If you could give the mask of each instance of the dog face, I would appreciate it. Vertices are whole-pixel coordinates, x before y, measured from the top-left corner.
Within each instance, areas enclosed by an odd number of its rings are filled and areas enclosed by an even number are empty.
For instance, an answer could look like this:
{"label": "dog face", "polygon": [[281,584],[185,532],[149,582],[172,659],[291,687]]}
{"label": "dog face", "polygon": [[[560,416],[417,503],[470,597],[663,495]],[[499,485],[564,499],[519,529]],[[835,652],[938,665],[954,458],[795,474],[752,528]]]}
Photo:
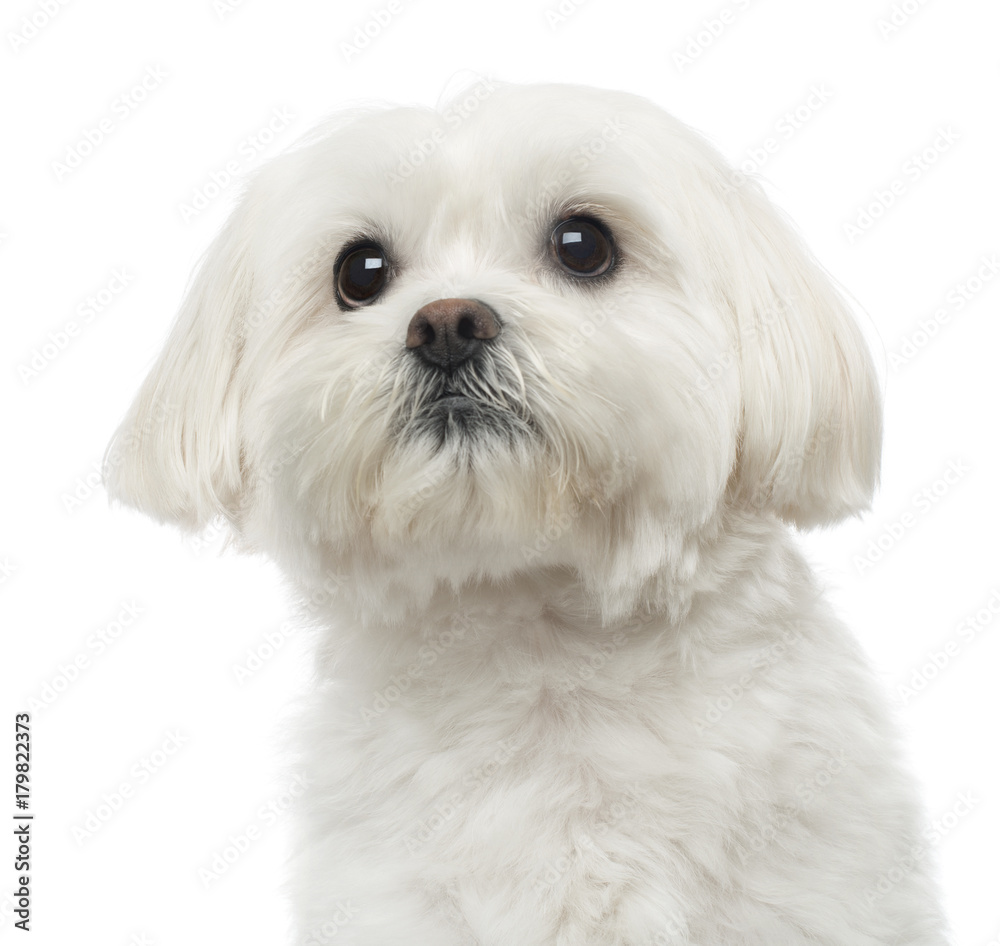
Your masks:
{"label": "dog face", "polygon": [[113,495],[157,518],[196,528],[223,514],[246,542],[266,549],[298,573],[349,566],[376,598],[397,586],[417,601],[435,585],[547,568],[573,569],[588,586],[623,600],[651,576],[680,564],[686,542],[728,509],[740,507],[808,526],[835,520],[867,505],[878,472],[880,397],[869,354],[847,308],[758,188],[738,180],[708,144],[652,104],[625,94],[562,86],[478,87],[475,110],[402,108],[342,115],[260,171],[203,263],[169,339],[110,450],[105,478]]}

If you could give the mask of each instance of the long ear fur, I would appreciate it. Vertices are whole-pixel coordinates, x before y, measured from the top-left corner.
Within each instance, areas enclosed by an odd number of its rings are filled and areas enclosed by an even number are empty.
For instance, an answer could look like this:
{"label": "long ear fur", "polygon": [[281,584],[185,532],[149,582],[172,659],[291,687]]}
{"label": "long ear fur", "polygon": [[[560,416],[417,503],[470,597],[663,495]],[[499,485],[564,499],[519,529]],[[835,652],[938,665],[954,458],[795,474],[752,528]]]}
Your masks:
{"label": "long ear fur", "polygon": [[743,388],[743,415],[739,456],[729,488],[735,500],[770,509],[802,528],[829,523],[867,508],[878,479],[882,433],[882,410],[879,383],[868,347],[849,308],[791,228],[755,184],[745,183],[726,193],[734,223],[733,244],[724,248],[723,292],[737,319],[737,348]]}
{"label": "long ear fur", "polygon": [[173,522],[191,530],[201,528],[214,517],[237,508],[241,490],[239,407],[236,372],[239,355],[241,320],[248,309],[251,287],[246,203],[233,216],[207,252],[162,351],[108,449],[104,464],[104,481],[110,496],[163,522]]}

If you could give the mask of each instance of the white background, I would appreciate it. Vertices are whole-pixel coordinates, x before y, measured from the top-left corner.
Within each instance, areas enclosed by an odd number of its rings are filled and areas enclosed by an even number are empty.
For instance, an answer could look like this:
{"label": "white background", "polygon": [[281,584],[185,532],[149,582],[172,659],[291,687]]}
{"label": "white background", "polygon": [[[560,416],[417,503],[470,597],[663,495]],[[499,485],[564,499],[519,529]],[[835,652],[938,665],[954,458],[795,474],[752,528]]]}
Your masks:
{"label": "white background", "polygon": [[[759,171],[821,260],[867,311],[885,363],[887,424],[882,488],[868,517],[803,540],[894,697],[931,818],[944,819],[945,836],[934,848],[958,944],[996,943],[1000,927],[1000,770],[997,759],[1000,555],[997,550],[999,277],[985,263],[999,254],[998,9],[986,0],[908,0],[893,14],[893,0],[656,3],[652,0],[586,0],[558,22],[553,1],[403,0],[366,48],[347,54],[356,30],[387,3],[180,0],[164,3],[14,1],[1,14],[0,276],[3,294],[0,388],[5,442],[0,534],[3,726],[8,730],[2,809],[13,810],[13,713],[33,706],[34,933],[12,929],[10,841],[0,857],[0,939],[13,942],[129,944],[282,943],[288,923],[280,893],[285,821],[267,813],[285,807],[281,728],[305,679],[305,642],[283,622],[288,612],[279,578],[266,562],[223,554],[212,535],[198,544],[127,511],[109,509],[94,468],[164,337],[193,265],[224,220],[237,187],[231,184],[188,221],[181,210],[231,160],[245,174],[335,109],[375,99],[434,105],[447,86],[477,73],[514,81],[555,80],[621,88],[648,96],[708,135],[732,161]],[[242,683],[233,674],[253,650],[268,656],[267,634],[283,645]],[[139,614],[103,652],[98,638],[128,605]],[[255,835],[232,865],[217,859],[236,838]],[[103,290],[106,304],[84,325],[80,309]],[[873,202],[873,218],[852,234],[847,228]],[[275,131],[263,131],[282,109],[292,117]],[[982,608],[977,633],[959,629]],[[83,153],[105,119],[104,139]]]}

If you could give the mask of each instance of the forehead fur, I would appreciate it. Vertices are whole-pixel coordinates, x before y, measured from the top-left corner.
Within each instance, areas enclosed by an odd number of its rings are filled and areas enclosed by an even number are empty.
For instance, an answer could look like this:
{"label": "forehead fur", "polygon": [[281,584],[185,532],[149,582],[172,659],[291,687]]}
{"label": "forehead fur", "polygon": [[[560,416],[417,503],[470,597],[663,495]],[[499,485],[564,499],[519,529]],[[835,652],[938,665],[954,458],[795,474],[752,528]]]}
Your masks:
{"label": "forehead fur", "polygon": [[328,254],[354,238],[382,239],[400,259],[418,258],[423,247],[474,241],[477,254],[516,254],[515,265],[526,266],[556,219],[569,212],[592,212],[612,226],[627,221],[637,263],[648,253],[650,264],[682,251],[686,231],[706,207],[691,195],[721,181],[718,155],[653,103],[630,94],[563,85],[513,86],[479,84],[436,109],[417,107],[371,108],[342,114],[319,128],[295,149],[265,166],[251,184],[248,197],[261,219],[262,255],[274,262],[310,258],[313,246]]}

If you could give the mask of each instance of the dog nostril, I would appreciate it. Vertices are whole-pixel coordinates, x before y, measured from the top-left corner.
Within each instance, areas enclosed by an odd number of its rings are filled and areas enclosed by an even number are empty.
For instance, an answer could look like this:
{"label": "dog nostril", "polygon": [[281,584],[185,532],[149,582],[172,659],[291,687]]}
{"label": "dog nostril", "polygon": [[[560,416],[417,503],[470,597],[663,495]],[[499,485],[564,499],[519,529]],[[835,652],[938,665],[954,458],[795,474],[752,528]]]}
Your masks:
{"label": "dog nostril", "polygon": [[433,344],[436,338],[435,330],[429,319],[418,313],[411,321],[407,331],[406,348],[415,349],[427,345]]}
{"label": "dog nostril", "polygon": [[499,324],[492,310],[484,304],[474,299],[450,298],[436,300],[420,308],[411,319],[406,336],[406,346],[427,363],[449,370],[467,361],[479,352],[485,342],[499,335]]}

